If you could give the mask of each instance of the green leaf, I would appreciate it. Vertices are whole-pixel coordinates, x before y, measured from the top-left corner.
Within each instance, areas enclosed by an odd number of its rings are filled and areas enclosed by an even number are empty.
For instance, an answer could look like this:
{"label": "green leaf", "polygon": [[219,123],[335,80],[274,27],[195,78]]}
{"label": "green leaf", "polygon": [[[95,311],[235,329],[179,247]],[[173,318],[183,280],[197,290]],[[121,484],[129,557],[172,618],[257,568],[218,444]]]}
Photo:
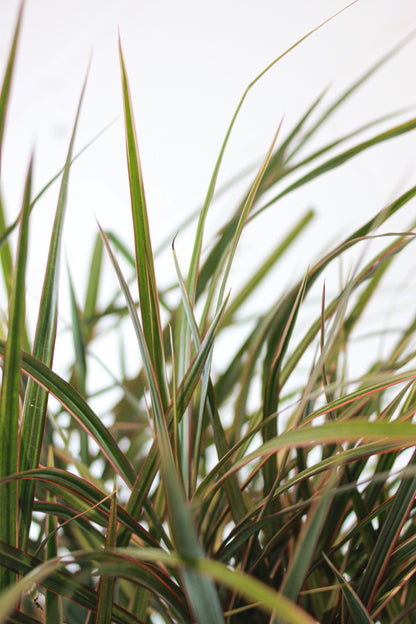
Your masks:
{"label": "green leaf", "polygon": [[348,610],[354,624],[374,624],[374,622],[369,615],[360,599],[349,583],[346,581],[342,575],[335,567],[326,555],[322,553],[325,560],[336,577],[338,581],[347,604]]}
{"label": "green leaf", "polygon": [[[81,396],[75,390],[71,385],[60,377],[41,362],[24,352],[22,358],[22,367],[23,371],[56,398],[67,411],[75,417],[78,421],[89,433],[96,442],[110,462],[128,485],[132,485],[135,480],[135,471],[125,455],[121,451],[110,432]],[[4,357],[5,349],[4,341],[0,341],[0,357]]]}
{"label": "green leaf", "polygon": [[[0,624],[8,621],[8,615],[13,609],[23,593],[30,589],[34,582],[41,585],[91,610],[95,610],[97,603],[97,593],[86,585],[81,584],[78,580],[61,569],[69,562],[67,557],[49,560],[43,563],[33,557],[6,544],[0,543],[1,564],[9,569],[19,573],[22,577],[18,582],[2,591],[0,595]],[[126,609],[114,603],[113,614],[113,621],[119,624],[142,624],[137,618]],[[130,574],[136,578],[138,582],[157,583],[159,579],[154,575],[150,575],[136,564],[136,570],[129,569],[126,561],[126,574]]]}
{"label": "green leaf", "polygon": [[[180,556],[185,560],[203,557],[204,553],[195,526],[175,464],[169,438],[169,434],[162,414],[156,408],[155,413],[156,433],[161,461],[162,477],[167,503],[167,508],[174,544]],[[194,617],[199,624],[223,624],[225,621],[222,614],[222,610],[218,595],[214,585],[211,580],[200,575],[194,570],[183,567],[181,571],[186,592]]]}
{"label": "green leaf", "polygon": [[332,489],[336,482],[336,476],[330,474],[327,482],[323,487],[319,498],[308,514],[306,522],[297,538],[295,551],[289,564],[280,590],[283,595],[292,600],[296,601],[310,568],[321,533],[325,525],[325,521],[332,499]]}
{"label": "green leaf", "polygon": [[[170,566],[180,567],[186,564],[200,573],[214,579],[221,587],[227,587],[243,596],[248,600],[258,604],[263,611],[270,614],[274,612],[287,624],[315,624],[315,619],[298,606],[266,584],[248,574],[236,569],[231,570],[224,564],[207,558],[191,559],[185,562],[176,555],[144,549],[140,550],[128,548],[129,549],[120,549],[114,554],[120,556],[124,555],[143,560],[158,561]],[[100,570],[103,571],[98,561],[97,561]]]}
{"label": "green leaf", "polygon": [[[114,578],[109,576],[107,577],[102,577],[99,583],[97,608],[94,622],[97,624],[111,624],[112,618],[112,612],[114,588]],[[116,543],[117,511],[116,491],[112,497],[105,547],[111,549],[115,547]]]}
{"label": "green leaf", "polygon": [[[59,507],[59,517],[74,518],[74,510],[83,514],[87,513],[89,519],[104,527],[108,525],[110,507],[107,495],[89,482],[68,471],[56,468],[39,468],[23,472],[20,472],[7,478],[6,481],[41,480],[44,486],[63,502],[63,507]],[[118,506],[117,513],[119,524],[123,526],[129,534],[133,534],[146,545],[154,547],[157,542],[122,506]],[[47,503],[41,504],[37,502],[36,507],[45,511],[52,511],[56,514],[56,508]],[[49,537],[48,535],[39,547],[38,551],[42,550]]]}
{"label": "green leaf", "polygon": [[[401,530],[407,518],[413,504],[416,493],[416,476],[407,476],[405,473],[398,489],[392,500],[388,513],[380,529],[376,543],[361,580],[358,588],[357,593],[364,605],[370,610],[374,600],[383,575]],[[408,464],[411,466],[416,466],[416,452]]]}
{"label": "green leaf", "polygon": [[[192,557],[201,557],[204,553],[196,532],[195,528],[176,469],[169,440],[169,429],[165,417],[160,390],[152,364],[145,339],[130,292],[106,238],[102,232],[104,242],[118,277],[130,314],[138,341],[143,363],[145,369],[151,397],[157,442],[162,471],[162,479],[166,494],[168,510],[174,542],[179,554],[185,558]],[[200,624],[216,623],[220,624],[224,622],[221,606],[213,583],[209,580],[202,578],[192,570],[183,569],[181,571],[188,599],[195,617]],[[209,356],[213,338],[213,333],[211,339],[203,342],[194,361],[200,359],[202,368]],[[195,376],[189,381],[193,392],[199,377]],[[178,400],[183,400],[184,391],[181,386],[182,392],[177,392]],[[176,404],[176,413],[183,413]],[[222,316],[222,307],[218,312]]]}
{"label": "green leaf", "polygon": [[[44,563],[42,569],[32,574],[29,566],[27,569],[28,574],[12,585],[0,592],[0,624],[12,621],[14,621],[9,619],[11,614],[15,608],[23,593],[27,592],[32,588],[34,583],[40,584],[53,572],[59,569],[62,565],[61,563],[56,561],[51,561]],[[5,546],[0,544],[0,552],[2,556],[6,548]],[[22,622],[23,620],[15,620]]]}
{"label": "green leaf", "polygon": [[[4,359],[4,369],[1,392],[0,407],[0,480],[16,472],[18,467],[18,446],[19,406],[21,386],[21,354],[25,314],[25,276],[28,240],[28,225],[33,161],[31,160],[26,181],[21,218],[21,222],[15,268],[15,272],[13,277],[9,317],[9,327]],[[17,545],[18,534],[17,530],[18,514],[18,492],[16,483],[8,483],[0,486],[0,508],[8,511],[0,514],[0,540],[13,546]],[[0,590],[12,583],[14,579],[13,575],[0,569]]]}
{"label": "green leaf", "polygon": [[358,1],[354,0],[342,9],[332,15],[303,36],[276,58],[255,77],[247,86],[238,104],[228,128],[219,153],[210,182],[203,207],[200,214],[193,250],[187,284],[189,293],[195,292],[201,255],[204,228],[208,210],[213,197],[219,172],[227,145],[236,120],[247,96],[252,89],[261,79],[264,75],[272,69],[275,65],[317,31],[347,9]]}
{"label": "green leaf", "polygon": [[122,76],[124,111],[125,117],[127,154],[135,244],[137,275],[140,298],[143,332],[153,367],[155,372],[163,407],[167,408],[169,401],[165,369],[165,359],[160,319],[160,314],[148,220],[147,216],[145,196],[131,100],[129,88],[124,61],[120,42],[119,51]]}
{"label": "green leaf", "polygon": [[[86,395],[86,377],[87,373],[86,350],[86,344],[83,325],[79,309],[76,298],[73,282],[68,268],[68,277],[72,327],[72,333],[75,357],[73,370],[74,376],[72,380],[72,384],[80,393],[84,398]],[[84,455],[81,453],[82,460],[88,465],[88,454]]]}
{"label": "green leaf", "polygon": [[[15,63],[18,40],[21,26],[24,4],[24,0],[22,0],[18,14],[14,35],[10,52],[7,63],[1,91],[0,96],[0,179],[1,181],[2,163],[2,153],[3,137],[4,131],[13,73]],[[6,288],[8,297],[10,298],[13,267],[12,255],[9,243],[6,239],[0,249],[0,258],[4,281]],[[6,231],[6,221],[2,197],[0,191],[0,233]],[[19,216],[15,221],[16,227],[19,221]]]}
{"label": "green leaf", "polygon": [[4,77],[0,97],[0,173],[1,171],[1,157],[3,137],[8,103],[15,60],[18,40],[23,12],[24,2],[22,0],[18,14],[14,35]]}
{"label": "green leaf", "polygon": [[288,194],[317,178],[342,165],[359,154],[379,144],[397,137],[412,131],[416,129],[416,118],[413,118],[408,121],[381,133],[331,158],[327,161],[310,171],[291,184],[277,195],[267,202],[254,213],[251,218],[255,218],[265,210]]}
{"label": "green leaf", "polygon": [[88,341],[93,338],[93,319],[97,313],[97,304],[100,280],[102,272],[103,244],[100,234],[97,234],[90,265],[89,278],[86,292],[86,296],[84,306],[84,318],[86,325],[86,340]]}
{"label": "green leaf", "polygon": [[291,153],[290,158],[292,159],[293,157],[305,144],[328,119],[348,98],[382,67],[409,42],[414,38],[415,35],[414,30],[384,55],[373,65],[368,69],[349,87],[327,108],[314,125],[302,138],[296,149]]}
{"label": "green leaf", "polygon": [[[305,293],[308,276],[306,275],[302,283],[286,324],[279,338],[279,342],[273,350],[275,353],[273,361],[267,372],[267,376],[264,389],[262,417],[264,421],[263,436],[264,443],[277,437],[277,418],[270,418],[270,416],[276,412],[279,399],[280,389],[280,376],[283,359],[286,353],[296,322],[300,306],[302,302]],[[263,469],[264,481],[264,495],[267,496],[271,493],[278,471],[276,458],[272,457],[265,462]]]}
{"label": "green leaf", "polygon": [[230,324],[240,308],[257,287],[262,283],[271,269],[275,267],[277,262],[281,258],[284,253],[294,242],[314,216],[313,210],[309,210],[305,214],[295,225],[287,235],[260,267],[255,272],[252,277],[249,277],[239,293],[232,299],[226,309],[223,322],[224,326]]}
{"label": "green leaf", "polygon": [[[60,596],[50,591],[46,591],[45,600],[45,624],[62,624],[63,620],[62,603]],[[46,547],[45,558],[46,561],[52,560],[58,556],[58,527],[57,518],[52,514],[48,514],[47,519],[47,529],[48,539]],[[50,466],[53,467],[53,454],[52,449],[50,446],[48,457]],[[50,493],[48,493],[47,499],[52,505],[55,501],[55,497]],[[32,482],[24,480],[23,479],[20,483],[20,487],[25,484]]]}
{"label": "green leaf", "polygon": [[[217,453],[219,460],[227,453],[229,449],[224,430],[216,407],[213,386],[210,376],[210,369],[205,367],[202,380],[203,384],[203,388],[201,394],[201,404],[199,416],[195,429],[194,437],[191,441],[194,450],[193,455],[195,479],[198,473],[204,411],[205,406],[209,415],[212,427]],[[193,312],[189,296],[186,289],[186,285],[183,279],[174,253],[175,266],[177,273],[182,296],[182,302],[192,335],[193,340],[195,347],[199,349],[201,344],[201,340],[198,327]],[[246,508],[243,497],[240,490],[240,486],[236,478],[232,477],[225,483],[225,488],[230,507],[231,513],[235,521],[240,520],[246,513]]]}
{"label": "green leaf", "polygon": [[[33,349],[33,356],[50,368],[52,364],[56,337],[58,293],[61,245],[66,204],[69,173],[76,131],[86,84],[85,80],[81,93],[63,174],[51,239],[39,310]],[[43,440],[45,425],[48,396],[47,391],[34,381],[30,379],[27,385],[23,409],[20,439],[20,470],[27,470],[38,466]],[[19,492],[20,501],[19,534],[19,544],[25,549],[29,534],[34,494],[34,484],[30,482],[24,482]]]}

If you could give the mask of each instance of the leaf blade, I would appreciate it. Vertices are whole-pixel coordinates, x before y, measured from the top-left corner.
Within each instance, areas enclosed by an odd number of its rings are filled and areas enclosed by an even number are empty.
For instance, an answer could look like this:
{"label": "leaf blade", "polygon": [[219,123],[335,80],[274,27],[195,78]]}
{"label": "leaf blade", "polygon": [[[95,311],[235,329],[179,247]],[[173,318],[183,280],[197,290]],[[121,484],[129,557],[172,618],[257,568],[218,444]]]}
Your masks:
{"label": "leaf blade", "polygon": [[[87,80],[85,78],[79,101],[65,164],[51,238],[44,280],[32,353],[35,358],[50,367],[52,366],[56,335],[58,291],[60,262],[60,254],[67,197],[68,178],[76,132]],[[20,440],[20,457],[19,466],[21,471],[37,467],[39,461],[42,445],[45,425],[48,396],[47,392],[33,380],[29,378],[23,407]],[[19,544],[26,546],[29,533],[34,494],[33,483],[23,483],[20,492]]]}
{"label": "leaf blade", "polygon": [[156,376],[163,405],[165,410],[169,402],[167,385],[164,367],[165,358],[160,320],[160,312],[149,227],[143,181],[134,119],[129,86],[120,40],[119,42],[119,53],[122,77],[124,111],[126,134],[126,144],[135,244],[136,268],[140,298],[143,332]]}
{"label": "leaf blade", "polygon": [[[25,317],[25,275],[27,256],[29,214],[33,160],[31,160],[26,180],[21,217],[21,222],[13,283],[11,295],[9,319],[9,329],[5,352],[4,369],[0,402],[0,479],[16,472],[18,465],[18,447],[19,443],[18,428],[19,409],[21,382],[21,354]],[[18,542],[18,492],[17,483],[3,484],[0,488],[0,508],[9,512],[0,514],[0,540],[15,547]],[[13,582],[13,576],[0,567],[0,590]]]}

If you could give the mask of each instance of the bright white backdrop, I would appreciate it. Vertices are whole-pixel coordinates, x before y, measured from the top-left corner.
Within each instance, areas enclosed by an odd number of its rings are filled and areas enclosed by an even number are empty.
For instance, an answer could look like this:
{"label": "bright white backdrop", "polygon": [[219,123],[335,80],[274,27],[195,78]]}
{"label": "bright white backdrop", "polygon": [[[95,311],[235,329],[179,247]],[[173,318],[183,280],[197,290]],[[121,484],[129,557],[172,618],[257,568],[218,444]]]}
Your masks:
{"label": "bright white backdrop", "polygon": [[[24,15],[4,144],[1,187],[10,221],[19,210],[29,155],[35,147],[35,191],[39,190],[63,164],[79,95],[91,53],[92,62],[77,141],[78,150],[115,118],[115,123],[74,165],[71,175],[65,239],[65,250],[79,295],[83,297],[85,267],[96,231],[96,221],[118,232],[128,244],[132,241],[125,153],[118,48],[119,32],[132,91],[153,242],[155,246],[202,202],[220,145],[234,110],[247,84],[272,60],[310,30],[347,4],[342,0],[204,0],[197,2],[190,0],[70,0],[27,0]],[[329,101],[415,27],[416,10],[414,0],[360,0],[290,53],[258,84],[248,98],[234,131],[221,174],[220,183],[263,156],[282,117],[286,133],[325,87],[331,86]],[[269,247],[306,208],[314,207],[320,215],[310,237],[304,243],[304,258],[289,255],[287,269],[289,277],[304,271],[316,252],[330,240],[368,218],[401,191],[416,183],[416,136],[410,135],[381,146],[293,196],[283,212],[271,210],[242,241],[241,275],[236,279],[244,279],[245,268],[257,259],[259,245]],[[416,41],[411,42],[333,117],[316,146],[385,113],[416,103]],[[31,231],[32,260],[27,277],[29,296],[37,303],[58,189],[56,185],[38,207]],[[13,0],[0,0],[0,71],[3,71],[20,2]],[[190,239],[187,232],[178,238],[177,250],[184,263]],[[236,196],[227,196],[222,209],[233,210],[242,190]],[[414,110],[403,116],[403,120],[415,115]],[[412,216],[408,209],[404,223]]]}

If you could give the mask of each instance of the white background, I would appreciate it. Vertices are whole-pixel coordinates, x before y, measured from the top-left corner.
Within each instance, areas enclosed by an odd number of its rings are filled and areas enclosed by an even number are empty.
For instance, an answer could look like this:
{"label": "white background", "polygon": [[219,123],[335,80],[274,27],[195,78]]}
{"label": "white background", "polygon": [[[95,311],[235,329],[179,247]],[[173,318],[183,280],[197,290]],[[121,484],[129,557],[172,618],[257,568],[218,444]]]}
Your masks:
{"label": "white background", "polygon": [[[119,32],[131,87],[153,242],[156,246],[203,201],[215,161],[232,114],[247,84],[268,64],[309,31],[347,4],[337,0],[142,0],[26,0],[3,149],[1,187],[10,222],[19,210],[30,152],[35,149],[35,193],[63,166],[82,83],[92,54],[90,74],[76,143],[78,150],[115,118],[115,123],[72,167],[64,249],[80,299],[84,299],[85,271],[97,229],[96,218],[104,228],[115,230],[132,248],[132,233],[124,139],[118,47]],[[330,87],[327,104],[416,26],[415,0],[359,0],[279,62],[251,91],[238,120],[224,162],[219,184],[264,156],[279,122],[283,119],[282,135],[286,134],[325,87]],[[303,243],[302,254],[289,255],[285,275],[280,275],[278,286],[302,274],[320,250],[374,214],[405,189],[416,183],[416,139],[413,133],[382,145],[292,196],[286,203],[264,215],[241,241],[240,272],[235,279],[242,281],[263,250],[272,247],[308,207],[317,210],[318,218]],[[314,144],[316,148],[385,113],[416,104],[416,41],[412,41],[363,87],[330,121]],[[58,189],[56,184],[36,209],[32,221],[31,240],[32,254],[27,277],[28,295],[36,311]],[[19,5],[16,0],[0,0],[0,71],[4,70]],[[193,229],[178,236],[177,251],[185,269]],[[241,197],[241,188],[233,195],[227,195],[220,210],[231,212]],[[396,227],[406,227],[415,213],[413,204]],[[162,271],[173,270],[170,256],[166,253]],[[214,228],[222,214],[215,212],[209,227]],[[415,109],[399,117],[403,121],[416,115]],[[69,320],[65,304],[61,304],[61,316]],[[62,293],[64,302],[68,291],[63,282]],[[57,358],[64,357],[58,346]]]}

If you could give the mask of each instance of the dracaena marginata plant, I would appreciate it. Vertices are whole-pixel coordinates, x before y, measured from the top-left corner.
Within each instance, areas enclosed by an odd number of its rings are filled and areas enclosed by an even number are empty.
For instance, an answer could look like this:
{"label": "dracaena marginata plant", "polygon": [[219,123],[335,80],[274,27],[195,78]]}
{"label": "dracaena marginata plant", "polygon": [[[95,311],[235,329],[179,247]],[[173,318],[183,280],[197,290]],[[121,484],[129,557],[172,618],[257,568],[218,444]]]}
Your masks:
{"label": "dracaena marginata plant", "polygon": [[[416,129],[416,117],[399,121],[392,115],[355,128],[311,151],[329,117],[407,42],[400,43],[332,102],[328,93],[318,95],[293,128],[282,123],[238,203],[210,240],[204,233],[210,207],[218,195],[217,178],[229,137],[247,92],[281,59],[276,59],[248,86],[227,131],[203,205],[191,223],[195,233],[189,266],[181,266],[172,243],[171,256],[177,279],[169,290],[159,290],[126,67],[121,46],[119,51],[134,247],[130,250],[115,233],[97,227],[84,302],[69,272],[74,357],[65,376],[55,373],[53,363],[57,334],[62,234],[76,130],[85,86],[82,90],[64,167],[36,197],[32,190],[32,162],[22,189],[22,205],[9,220],[0,203],[0,256],[5,297],[2,302],[0,438],[0,622],[157,624],[162,623],[232,624],[241,622],[306,624],[414,622],[415,603],[416,535],[415,526],[416,460],[410,449],[416,442],[414,345],[416,306],[407,324],[390,336],[388,349],[368,354],[364,370],[355,375],[348,358],[385,276],[394,274],[399,259],[414,255],[413,223],[396,235],[382,227],[396,212],[414,209],[415,186],[409,187],[316,260],[305,257],[296,281],[268,289],[271,296],[260,299],[259,288],[301,241],[314,214],[310,210],[301,214],[239,288],[230,290],[242,232],[266,213],[282,207],[292,193],[351,161],[361,153]],[[60,185],[34,335],[30,335],[25,317],[26,275],[29,233],[39,221],[37,203],[57,178]],[[103,389],[93,375],[95,342],[108,331],[122,343],[124,326],[134,329],[135,341],[128,341],[136,362],[136,373],[128,375],[110,359],[98,362],[110,383]],[[0,145],[3,137],[22,14],[21,8],[4,75],[0,100]],[[336,290],[323,287],[328,273],[344,257],[352,269]],[[222,366],[217,366],[215,346],[235,328]],[[97,392],[118,393],[105,412],[96,410],[94,399]],[[114,276],[111,295],[99,295],[104,267]],[[247,303],[255,300],[255,311],[247,319]]]}

